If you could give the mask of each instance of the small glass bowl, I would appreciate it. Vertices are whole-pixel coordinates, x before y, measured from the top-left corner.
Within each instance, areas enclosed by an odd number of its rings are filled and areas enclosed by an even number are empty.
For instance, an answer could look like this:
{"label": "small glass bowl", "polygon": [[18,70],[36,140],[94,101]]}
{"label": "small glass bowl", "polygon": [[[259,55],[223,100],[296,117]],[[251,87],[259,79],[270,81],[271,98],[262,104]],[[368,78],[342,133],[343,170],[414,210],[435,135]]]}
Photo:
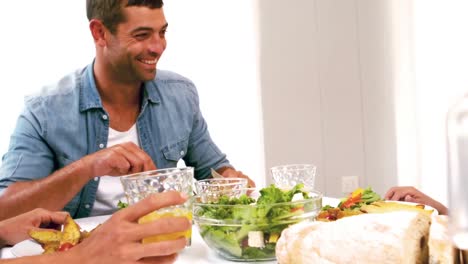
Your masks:
{"label": "small glass bowl", "polygon": [[248,182],[248,180],[244,178],[213,178],[196,181],[194,182],[195,190],[198,200],[202,202],[210,202],[217,201],[220,196],[225,195],[232,197],[238,197],[241,195],[246,193]]}
{"label": "small glass bowl", "polygon": [[278,188],[286,190],[291,188],[298,184],[304,184],[304,190],[314,190],[316,173],[316,166],[311,164],[289,164],[287,165],[282,165],[273,167],[270,169],[273,180],[273,182]]}

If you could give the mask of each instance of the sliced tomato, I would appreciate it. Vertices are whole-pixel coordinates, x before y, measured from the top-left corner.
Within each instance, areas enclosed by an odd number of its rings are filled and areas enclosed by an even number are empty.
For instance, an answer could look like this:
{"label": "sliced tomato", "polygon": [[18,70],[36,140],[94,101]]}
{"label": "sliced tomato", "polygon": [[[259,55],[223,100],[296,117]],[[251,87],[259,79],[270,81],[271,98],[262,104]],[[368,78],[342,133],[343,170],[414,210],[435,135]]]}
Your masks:
{"label": "sliced tomato", "polygon": [[245,237],[241,242],[241,247],[243,248],[247,248],[248,246],[248,237]]}
{"label": "sliced tomato", "polygon": [[74,245],[70,243],[65,243],[61,245],[60,246],[58,249],[58,251],[66,251],[72,248]]}
{"label": "sliced tomato", "polygon": [[346,201],[345,201],[341,204],[340,208],[350,208],[360,202],[362,202],[362,195],[363,194],[359,193],[353,196],[352,194]]}
{"label": "sliced tomato", "polygon": [[302,211],[303,212],[304,211],[304,207],[302,206],[294,208],[291,209],[291,213],[296,213],[294,212]]}

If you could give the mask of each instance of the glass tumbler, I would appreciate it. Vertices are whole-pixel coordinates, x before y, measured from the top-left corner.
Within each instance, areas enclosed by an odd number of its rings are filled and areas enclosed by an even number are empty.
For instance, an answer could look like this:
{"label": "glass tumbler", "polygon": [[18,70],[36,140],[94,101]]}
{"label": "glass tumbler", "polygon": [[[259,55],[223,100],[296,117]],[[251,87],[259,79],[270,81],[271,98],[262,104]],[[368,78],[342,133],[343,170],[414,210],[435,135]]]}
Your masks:
{"label": "glass tumbler", "polygon": [[447,114],[447,129],[448,163],[448,189],[449,221],[449,232],[453,242],[459,249],[468,250],[468,194],[467,190],[468,184],[468,97],[466,96],[452,107]]}
{"label": "glass tumbler", "polygon": [[[120,177],[127,200],[130,205],[134,204],[151,194],[169,191],[176,191],[187,194],[190,197],[192,196],[192,189],[194,172],[192,167],[184,168],[172,168],[149,171],[122,176]],[[180,216],[188,218],[192,223],[192,199],[189,198],[184,204],[162,208],[140,218],[137,222],[141,224],[154,221],[160,218],[169,217]],[[190,245],[191,237],[191,229],[183,232],[179,232],[154,236],[143,239],[142,243],[148,243],[176,239],[183,236],[187,239],[187,245]]]}
{"label": "glass tumbler", "polygon": [[209,202],[216,202],[221,196],[226,195],[230,197],[238,197],[242,195],[247,193],[248,180],[244,178],[212,178],[196,181],[194,182],[195,190],[200,201],[204,203]]}
{"label": "glass tumbler", "polygon": [[272,167],[271,171],[273,182],[278,188],[286,190],[293,188],[296,185],[300,183],[304,184],[304,190],[309,191],[314,190],[316,171],[316,166],[311,164],[290,164],[288,165],[283,165]]}

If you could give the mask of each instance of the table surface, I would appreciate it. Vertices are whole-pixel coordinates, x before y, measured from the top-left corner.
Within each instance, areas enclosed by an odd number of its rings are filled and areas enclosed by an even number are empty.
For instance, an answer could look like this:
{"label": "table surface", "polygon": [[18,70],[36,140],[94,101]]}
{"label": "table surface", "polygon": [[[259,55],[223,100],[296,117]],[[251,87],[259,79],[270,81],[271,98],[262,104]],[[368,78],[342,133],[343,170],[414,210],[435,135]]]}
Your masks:
{"label": "table surface", "polygon": [[[235,262],[226,260],[222,258],[211,249],[208,247],[199,234],[197,226],[193,224],[192,237],[192,241],[191,246],[185,249],[180,253],[176,263],[204,264],[217,263],[223,264],[224,263],[253,263],[251,262]],[[15,258],[15,257],[11,251],[12,247],[6,247],[0,250],[0,259]],[[325,205],[329,204],[335,206],[338,200],[333,198],[323,197],[322,204]],[[265,264],[278,263],[275,261],[263,261],[259,263]]]}
{"label": "table surface", "polygon": [[[192,245],[181,252],[176,262],[174,263],[189,263],[193,264],[224,263],[248,263],[246,262],[234,262],[223,259],[207,246],[202,239],[195,224],[193,226],[192,239]],[[11,247],[6,247],[0,250],[0,258],[4,259],[7,258],[15,258],[11,251]],[[276,261],[265,261],[264,264],[277,263]]]}

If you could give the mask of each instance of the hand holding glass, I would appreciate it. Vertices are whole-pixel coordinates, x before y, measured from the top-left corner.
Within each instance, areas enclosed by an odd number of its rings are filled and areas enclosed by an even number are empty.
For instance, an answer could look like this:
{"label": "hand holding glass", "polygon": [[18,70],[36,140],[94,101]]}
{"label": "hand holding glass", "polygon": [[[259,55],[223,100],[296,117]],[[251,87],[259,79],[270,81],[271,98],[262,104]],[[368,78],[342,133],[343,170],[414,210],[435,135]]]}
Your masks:
{"label": "hand holding glass", "polygon": [[[187,168],[174,168],[162,169],[138,173],[133,174],[120,177],[123,188],[128,201],[129,205],[136,203],[151,194],[155,193],[159,193],[167,191],[177,191],[192,196],[193,168],[188,166]],[[142,224],[166,217],[185,217],[192,221],[191,199],[189,199],[184,204],[163,208],[144,216],[139,219],[138,223]],[[190,245],[191,233],[191,229],[183,232],[179,232],[154,236],[143,239],[142,243],[148,243],[169,240],[173,240],[185,236],[187,240],[187,245]]]}

